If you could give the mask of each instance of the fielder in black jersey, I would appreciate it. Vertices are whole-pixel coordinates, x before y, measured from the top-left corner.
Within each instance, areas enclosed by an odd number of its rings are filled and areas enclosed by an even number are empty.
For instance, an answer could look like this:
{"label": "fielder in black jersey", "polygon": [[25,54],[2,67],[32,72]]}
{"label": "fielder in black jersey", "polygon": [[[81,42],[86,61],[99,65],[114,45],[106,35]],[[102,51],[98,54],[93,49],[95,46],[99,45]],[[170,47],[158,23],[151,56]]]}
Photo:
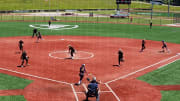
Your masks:
{"label": "fielder in black jersey", "polygon": [[29,57],[27,55],[26,51],[23,51],[21,56],[22,64],[21,62],[21,67],[24,67],[24,61],[26,61],[26,66],[30,65],[28,63]]}
{"label": "fielder in black jersey", "polygon": [[152,20],[150,23],[150,29],[152,29]]}
{"label": "fielder in black jersey", "polygon": [[37,41],[35,42],[39,42],[39,39],[42,39],[42,34],[41,36],[40,30],[37,35]]}
{"label": "fielder in black jersey", "polygon": [[73,59],[75,51],[75,50],[70,44],[69,46],[69,52],[71,56],[71,59]]}
{"label": "fielder in black jersey", "polygon": [[124,62],[123,55],[123,53],[121,49],[119,49],[118,54],[118,66],[120,66],[120,63],[121,61]]}
{"label": "fielder in black jersey", "polygon": [[165,52],[165,48],[167,52],[169,52],[167,46],[166,42],[163,40],[162,41],[162,51],[160,52]]}
{"label": "fielder in black jersey", "polygon": [[32,38],[33,38],[35,34],[37,37],[37,29],[35,29],[37,28],[33,29],[33,33]]}
{"label": "fielder in black jersey", "polygon": [[19,42],[19,46],[18,44],[20,51],[24,52],[23,51],[23,49],[24,43],[21,39]]}
{"label": "fielder in black jersey", "polygon": [[84,77],[84,73],[88,73],[87,72],[85,68],[85,64],[82,64],[80,68],[80,72],[79,73],[80,79],[78,83],[78,85],[80,85],[82,81],[82,80]]}
{"label": "fielder in black jersey", "polygon": [[51,23],[50,19],[48,22],[50,28]]}
{"label": "fielder in black jersey", "polygon": [[140,51],[140,52],[144,52],[143,51],[146,47],[145,48],[145,43],[146,43],[144,39],[142,41],[142,47]]}

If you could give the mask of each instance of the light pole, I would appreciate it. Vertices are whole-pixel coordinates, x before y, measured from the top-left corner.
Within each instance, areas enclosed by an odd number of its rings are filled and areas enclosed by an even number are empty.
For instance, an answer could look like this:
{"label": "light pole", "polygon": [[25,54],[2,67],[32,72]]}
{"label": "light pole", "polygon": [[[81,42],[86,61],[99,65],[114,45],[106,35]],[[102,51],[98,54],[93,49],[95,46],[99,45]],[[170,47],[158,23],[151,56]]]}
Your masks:
{"label": "light pole", "polygon": [[170,0],[168,0],[168,18],[170,15]]}
{"label": "light pole", "polygon": [[153,9],[154,3],[152,1],[151,12],[151,21],[152,21]]}

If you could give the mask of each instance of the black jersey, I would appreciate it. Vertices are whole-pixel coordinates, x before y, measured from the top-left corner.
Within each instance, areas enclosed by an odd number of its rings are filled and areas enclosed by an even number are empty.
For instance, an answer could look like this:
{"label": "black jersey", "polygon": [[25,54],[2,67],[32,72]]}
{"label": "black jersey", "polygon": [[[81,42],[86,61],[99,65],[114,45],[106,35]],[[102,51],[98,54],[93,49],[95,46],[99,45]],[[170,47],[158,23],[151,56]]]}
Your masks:
{"label": "black jersey", "polygon": [[48,24],[51,25],[51,21],[49,21]]}
{"label": "black jersey", "polygon": [[119,58],[123,58],[123,52],[121,51],[118,52]]}
{"label": "black jersey", "polygon": [[163,44],[162,48],[163,48],[167,47],[166,43],[164,41],[162,42]]}
{"label": "black jersey", "polygon": [[41,34],[42,33],[38,32],[38,36],[36,37],[41,38],[42,38]]}
{"label": "black jersey", "polygon": [[19,45],[20,47],[23,46],[23,42],[24,43],[21,39],[19,42]]}
{"label": "black jersey", "polygon": [[35,29],[34,28],[33,33],[37,33],[37,29]]}
{"label": "black jersey", "polygon": [[142,40],[142,45],[145,45],[145,40]]}
{"label": "black jersey", "polygon": [[24,59],[26,59],[27,55],[28,54],[24,51],[25,52],[22,52],[21,58]]}
{"label": "black jersey", "polygon": [[75,49],[74,48],[70,46],[69,49],[70,52],[74,53],[75,51]]}

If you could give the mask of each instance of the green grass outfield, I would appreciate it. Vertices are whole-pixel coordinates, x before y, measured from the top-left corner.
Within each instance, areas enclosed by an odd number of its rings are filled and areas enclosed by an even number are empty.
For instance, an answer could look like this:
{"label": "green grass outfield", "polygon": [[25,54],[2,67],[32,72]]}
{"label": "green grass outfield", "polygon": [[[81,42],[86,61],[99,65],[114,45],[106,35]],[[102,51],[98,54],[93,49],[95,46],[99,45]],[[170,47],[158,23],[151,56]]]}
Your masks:
{"label": "green grass outfield", "polygon": [[[0,10],[25,10],[48,9],[46,10],[51,9],[116,9],[116,5],[115,0],[0,0]],[[132,2],[131,6],[129,7],[134,8],[143,8],[147,9],[151,8],[151,4],[144,3],[138,2]],[[154,10],[168,11],[167,10],[168,7],[164,5],[155,5],[154,8]],[[171,6],[170,9],[170,11],[180,11],[180,7],[175,7]],[[128,5],[123,5],[125,4],[121,5],[120,6],[121,9],[128,8]]]}
{"label": "green grass outfield", "polygon": [[[175,27],[157,26],[153,26],[153,28],[151,30],[148,25],[139,25],[123,24],[119,24],[99,23],[82,23],[62,22],[53,22],[52,24],[79,25],[79,28],[75,29],[67,30],[40,30],[43,36],[44,35],[72,35],[91,36],[97,36],[116,37],[131,38],[142,39],[151,40],[155,40],[159,41],[164,40],[168,42],[176,43],[180,43],[179,36],[180,38],[180,28]],[[0,26],[1,30],[0,33],[0,37],[15,36],[31,36],[32,34],[32,28],[29,27],[30,24],[47,24],[47,22],[0,22]]]}
{"label": "green grass outfield", "polygon": [[4,74],[0,73],[0,89],[2,90],[6,90],[19,89],[23,89],[33,81],[29,80],[17,77]]}
{"label": "green grass outfield", "polygon": [[145,81],[150,84],[153,85],[180,85],[180,68],[179,63],[180,65],[180,60],[177,61],[166,66],[162,68],[158,69],[154,71],[144,75],[145,76],[138,77],[139,80]]}
{"label": "green grass outfield", "polygon": [[0,96],[0,101],[25,101],[27,100],[23,97],[25,96],[19,95],[17,96]]}
{"label": "green grass outfield", "polygon": [[[164,40],[168,42],[176,43],[180,44],[180,39],[179,41],[180,33],[180,28],[173,27],[157,26],[153,26],[153,29],[149,29],[149,26],[143,25],[138,25],[122,24],[118,24],[98,23],[80,23],[74,22],[76,23],[68,22],[54,22],[51,24],[58,24],[75,25],[79,25],[79,28],[75,29],[65,30],[40,30],[43,36],[44,35],[70,35],[93,36],[97,36],[114,37],[133,38],[138,39],[142,39],[146,38],[146,40],[154,40],[159,41]],[[47,22],[0,22],[0,27],[1,29],[0,33],[0,37],[4,37],[21,36],[31,36],[32,34],[32,28],[29,27],[30,24],[47,24]],[[171,74],[175,75],[179,75],[177,77],[180,77],[179,74],[180,74],[179,72],[175,72],[180,64],[180,62],[177,62],[167,66],[169,66],[169,68],[163,68],[158,70],[163,70],[168,72],[163,72],[167,75]],[[175,92],[168,92],[162,91],[162,97],[163,95],[162,101],[178,101],[176,100],[167,100],[171,98],[177,99],[175,98],[179,98],[179,91]],[[171,79],[167,77],[168,80],[172,80],[167,84],[172,83],[179,83],[179,79],[174,79],[174,81],[173,82],[171,77]],[[155,79],[155,81],[160,78],[155,78],[154,74],[152,77],[152,75],[147,79]],[[24,98],[23,97],[18,97],[21,99],[16,101],[22,101],[20,100]],[[166,78],[163,76],[162,80],[162,84],[164,83],[163,78]],[[170,69],[174,68],[174,70],[169,70],[170,67]],[[159,75],[162,72],[158,72]],[[1,78],[3,76],[0,76],[0,80]],[[8,99],[10,98],[5,98]],[[12,100],[7,100],[10,101]]]}
{"label": "green grass outfield", "polygon": [[[19,89],[23,89],[28,85],[33,82],[33,81],[17,77],[13,76],[12,76],[5,74],[0,73],[0,90],[12,90]],[[23,95],[12,96],[10,95],[8,96],[0,96],[0,101],[26,101]]]}
{"label": "green grass outfield", "polygon": [[[180,80],[179,82],[180,76],[180,69],[179,64],[180,66],[180,60],[177,61],[162,68],[149,73],[144,75],[145,76],[138,77],[138,79],[146,82],[153,85],[180,85]],[[180,98],[180,91],[161,91],[162,97],[161,101],[178,101]]]}

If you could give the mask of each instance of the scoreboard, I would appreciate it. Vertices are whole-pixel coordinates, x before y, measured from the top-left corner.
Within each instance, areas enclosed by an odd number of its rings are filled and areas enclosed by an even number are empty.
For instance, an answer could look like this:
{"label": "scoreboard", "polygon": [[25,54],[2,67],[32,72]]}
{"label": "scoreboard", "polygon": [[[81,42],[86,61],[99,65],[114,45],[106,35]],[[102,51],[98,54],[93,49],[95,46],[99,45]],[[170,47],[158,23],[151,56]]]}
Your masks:
{"label": "scoreboard", "polygon": [[131,4],[131,0],[116,0],[116,4]]}

